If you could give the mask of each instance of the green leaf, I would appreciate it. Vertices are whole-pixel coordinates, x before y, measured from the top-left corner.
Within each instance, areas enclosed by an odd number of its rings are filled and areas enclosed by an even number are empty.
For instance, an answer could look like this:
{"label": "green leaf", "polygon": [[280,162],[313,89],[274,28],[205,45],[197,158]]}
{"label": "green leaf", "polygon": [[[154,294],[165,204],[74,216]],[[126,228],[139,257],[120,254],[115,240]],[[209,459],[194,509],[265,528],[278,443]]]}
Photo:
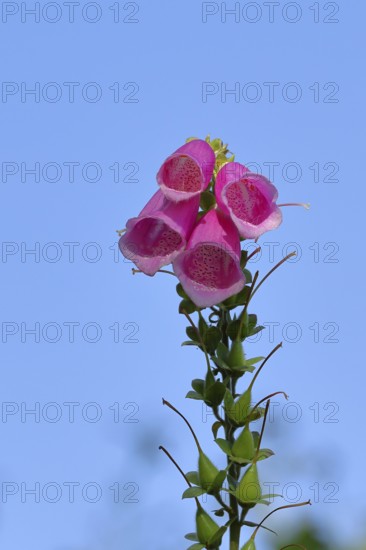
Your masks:
{"label": "green leaf", "polygon": [[250,291],[250,286],[244,286],[244,287],[241,292],[229,298],[223,302],[224,306],[228,308],[232,308],[236,307],[240,305],[245,305],[248,300],[249,295]]}
{"label": "green leaf", "polygon": [[185,397],[190,399],[199,400],[203,400],[203,399],[202,395],[194,391],[189,391],[186,395]]}
{"label": "green leaf", "polygon": [[209,326],[211,327],[208,327],[203,338],[204,343],[207,350],[209,354],[214,354],[222,338],[222,333],[220,329],[214,326]]}
{"label": "green leaf", "polygon": [[194,327],[190,326],[189,326],[187,327],[186,328],[186,333],[189,338],[194,341],[198,341],[199,340],[199,336],[196,329]]}
{"label": "green leaf", "polygon": [[218,431],[223,425],[222,422],[218,421],[216,421],[212,426],[212,430],[213,434],[215,440],[216,439]]}
{"label": "green leaf", "polygon": [[226,387],[221,381],[216,381],[213,385],[206,389],[204,395],[204,399],[207,404],[212,407],[216,407],[220,405],[223,400],[226,391]]}
{"label": "green leaf", "polygon": [[198,347],[200,348],[201,346],[199,342],[195,342],[191,340],[187,341],[182,342],[181,346],[183,347],[184,346],[193,346]]}
{"label": "green leaf", "polygon": [[248,331],[246,335],[247,338],[251,337],[265,329],[266,327],[258,325],[258,326],[255,327],[249,330]]}
{"label": "green leaf", "polygon": [[205,545],[204,545],[200,543],[197,543],[192,545],[186,550],[201,550],[205,548]]}
{"label": "green leaf", "polygon": [[260,433],[256,431],[253,431],[252,434],[254,443],[254,447],[257,448],[258,446],[259,441]]}
{"label": "green leaf", "polygon": [[193,389],[198,393],[202,395],[203,395],[205,386],[205,381],[202,379],[194,379],[191,384]]}
{"label": "green leaf", "polygon": [[224,370],[228,370],[229,371],[231,370],[229,366],[225,361],[217,357],[213,357],[215,358],[212,358],[213,362],[220,368]]}
{"label": "green leaf", "polygon": [[189,533],[185,535],[185,537],[187,540],[194,541],[198,541],[198,538],[196,533]]}
{"label": "green leaf", "polygon": [[264,360],[266,358],[262,356],[258,356],[260,357],[255,357],[250,359],[246,359],[245,364],[247,365],[245,366],[250,366],[254,365],[259,362]]}
{"label": "green leaf", "polygon": [[185,292],[181,284],[179,283],[176,287],[176,291],[179,296],[184,299],[189,299],[187,294]]}
{"label": "green leaf", "polygon": [[252,373],[255,369],[255,367],[251,366],[245,366],[233,369],[232,370],[232,371],[235,375],[237,377],[241,376],[247,372],[248,372]]}
{"label": "green leaf", "polygon": [[217,491],[221,489],[224,482],[226,478],[227,474],[227,470],[220,470],[215,479],[213,483],[213,485],[212,490],[215,491],[216,490]]}
{"label": "green leaf", "polygon": [[201,193],[200,200],[200,206],[202,210],[206,211],[206,212],[212,208],[216,205],[216,200],[214,194],[209,191],[205,191]]}
{"label": "green leaf", "polygon": [[185,490],[182,496],[182,499],[200,497],[203,493],[204,495],[207,491],[201,487],[189,487],[189,488]]}
{"label": "green leaf", "polygon": [[248,252],[246,250],[242,250],[241,252],[240,265],[243,270],[245,266],[246,265],[248,256]]}
{"label": "green leaf", "polygon": [[[240,321],[239,319],[235,319],[228,325],[227,330],[227,335],[232,341],[236,340],[239,332],[240,325]],[[246,328],[245,323],[243,323],[241,332],[239,336],[240,340],[244,340],[246,336],[247,332]]]}
{"label": "green leaf", "polygon": [[254,412],[249,415],[248,420],[249,422],[253,422],[258,420],[263,417],[265,412],[265,408],[263,407],[257,407]]}
{"label": "green leaf", "polygon": [[227,529],[226,525],[219,528],[219,530],[209,539],[208,543],[208,547],[215,548],[221,545],[221,541]]}
{"label": "green leaf", "polygon": [[274,455],[275,453],[270,449],[264,448],[259,450],[257,458],[258,461],[266,459]]}
{"label": "green leaf", "polygon": [[186,475],[187,478],[189,482],[195,485],[199,486],[200,484],[199,475],[197,471],[189,471]]}
{"label": "green leaf", "polygon": [[199,316],[198,329],[202,337],[203,339],[205,335],[207,330],[208,330],[208,326],[202,314],[199,314]]}
{"label": "green leaf", "polygon": [[179,313],[183,313],[184,311],[188,314],[191,314],[198,310],[197,309],[196,305],[190,300],[188,299],[184,299],[180,302],[179,307]]}
{"label": "green leaf", "polygon": [[225,361],[227,360],[227,355],[228,357],[229,352],[228,348],[221,342],[220,342],[217,347],[216,354],[217,352],[217,357],[222,360]]}
{"label": "green leaf", "polygon": [[[276,498],[284,498],[283,495],[279,494],[271,493],[273,494],[268,494],[262,495],[262,499],[271,499],[269,500]],[[266,504],[270,504],[272,502],[263,502]]]}
{"label": "green leaf", "polygon": [[229,474],[227,475],[227,479],[230,491],[229,492],[234,495],[233,490],[234,492],[238,484],[238,481]]}
{"label": "green leaf", "polygon": [[214,515],[219,517],[223,517],[225,515],[225,511],[224,508],[219,508],[221,509],[215,510],[213,511]]}
{"label": "green leaf", "polygon": [[224,439],[220,438],[215,439],[215,441],[225,454],[230,455],[231,453],[231,447],[229,443],[229,442]]}
{"label": "green leaf", "polygon": [[207,391],[210,387],[214,385],[216,381],[212,372],[210,368],[209,370],[208,368],[205,380],[205,390]]}
{"label": "green leaf", "polygon": [[225,409],[227,410],[231,410],[234,406],[234,400],[232,395],[230,391],[227,389],[224,397],[224,401]]}
{"label": "green leaf", "polygon": [[248,327],[253,327],[253,328],[257,325],[258,319],[258,318],[254,313],[250,313],[248,316]]}
{"label": "green leaf", "polygon": [[251,284],[252,282],[252,275],[250,271],[246,269],[243,269],[243,273],[245,277],[246,281],[246,284]]}

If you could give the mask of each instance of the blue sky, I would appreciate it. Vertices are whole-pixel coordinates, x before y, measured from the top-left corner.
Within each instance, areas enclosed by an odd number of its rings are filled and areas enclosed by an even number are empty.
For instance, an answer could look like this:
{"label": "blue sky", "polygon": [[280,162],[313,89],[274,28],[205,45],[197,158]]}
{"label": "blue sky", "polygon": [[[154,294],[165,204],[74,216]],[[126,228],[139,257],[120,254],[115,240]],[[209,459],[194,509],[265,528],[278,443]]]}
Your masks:
{"label": "blue sky", "polygon": [[[156,188],[155,177],[162,161],[190,136],[223,138],[240,162],[254,164],[278,186],[281,202],[310,201],[311,211],[286,208],[281,228],[261,238],[262,256],[252,267],[264,273],[295,246],[299,259],[282,267],[258,294],[252,308],[267,329],[259,341],[248,345],[248,353],[265,354],[281,339],[285,346],[257,382],[258,397],[279,389],[288,391],[291,408],[279,402],[265,436],[277,454],[263,465],[262,478],[286,488],[289,500],[300,487],[303,498],[318,500],[311,509],[288,512],[271,520],[272,527],[287,530],[306,517],[327,528],[336,541],[360,537],[365,508],[361,487],[364,447],[357,424],[365,383],[362,367],[363,318],[362,295],[363,254],[356,223],[363,216],[362,155],[364,77],[360,70],[364,56],[360,37],[366,9],[362,2],[238,3],[235,14],[228,14],[235,2],[142,2],[73,5],[40,2],[38,14],[27,13],[34,3],[3,2],[0,38],[2,55],[1,144],[1,392],[2,405],[0,471],[2,490],[0,544],[9,550],[93,550],[186,548],[182,536],[193,529],[193,503],[179,500],[185,485],[157,448],[166,445],[186,471],[195,468],[195,447],[182,422],[160,404],[163,395],[188,415],[217,464],[221,458],[199,404],[183,399],[192,379],[204,374],[204,364],[197,349],[180,347],[186,323],[178,314],[174,279],[160,275],[152,279],[131,274],[131,265],[117,255],[115,231],[142,208]],[[261,549],[269,549],[270,535],[261,534]]]}

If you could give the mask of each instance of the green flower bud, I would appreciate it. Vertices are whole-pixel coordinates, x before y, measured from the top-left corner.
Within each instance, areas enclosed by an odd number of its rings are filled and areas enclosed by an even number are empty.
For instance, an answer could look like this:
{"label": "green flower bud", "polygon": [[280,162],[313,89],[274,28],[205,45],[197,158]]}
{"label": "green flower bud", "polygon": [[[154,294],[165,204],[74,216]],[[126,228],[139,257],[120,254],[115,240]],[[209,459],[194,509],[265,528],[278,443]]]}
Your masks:
{"label": "green flower bud", "polygon": [[201,486],[209,492],[212,485],[216,478],[219,473],[219,471],[214,465],[208,457],[201,450],[199,453],[198,469],[200,482]]}
{"label": "green flower bud", "polygon": [[240,434],[237,439],[234,443],[232,447],[232,455],[239,458],[251,460],[253,459],[255,452],[254,440],[252,433],[249,428],[249,424],[247,424]]}
{"label": "green flower bud", "polygon": [[252,538],[248,540],[242,548],[241,550],[256,550],[256,547],[254,539],[253,540]]}
{"label": "green flower bud", "polygon": [[232,343],[230,351],[227,360],[227,364],[233,369],[242,367],[245,363],[245,356],[243,346],[241,342],[236,340],[235,339]]}
{"label": "green flower bud", "polygon": [[200,543],[206,545],[211,538],[215,535],[220,528],[216,523],[203,508],[199,506],[196,513],[196,520],[197,536]]}
{"label": "green flower bud", "polygon": [[244,426],[247,417],[250,410],[251,401],[252,397],[251,388],[248,388],[239,398],[233,405],[233,406],[226,410],[228,416],[232,422],[239,426]]}
{"label": "green flower bud", "polygon": [[243,476],[236,489],[235,495],[240,503],[249,503],[254,501],[258,501],[261,497],[261,488],[259,482],[257,466],[256,464],[252,464],[246,471]]}

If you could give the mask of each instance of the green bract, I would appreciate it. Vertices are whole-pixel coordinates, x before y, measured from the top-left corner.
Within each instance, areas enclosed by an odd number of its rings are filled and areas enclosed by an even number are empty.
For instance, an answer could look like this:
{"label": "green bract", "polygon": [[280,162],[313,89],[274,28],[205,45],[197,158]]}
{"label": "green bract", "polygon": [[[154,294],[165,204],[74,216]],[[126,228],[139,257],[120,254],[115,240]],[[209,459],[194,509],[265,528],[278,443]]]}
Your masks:
{"label": "green bract", "polygon": [[237,499],[241,504],[245,504],[258,502],[261,498],[261,488],[259,482],[257,466],[256,464],[251,464],[253,465],[249,466],[239,483],[235,491],[235,495]]}

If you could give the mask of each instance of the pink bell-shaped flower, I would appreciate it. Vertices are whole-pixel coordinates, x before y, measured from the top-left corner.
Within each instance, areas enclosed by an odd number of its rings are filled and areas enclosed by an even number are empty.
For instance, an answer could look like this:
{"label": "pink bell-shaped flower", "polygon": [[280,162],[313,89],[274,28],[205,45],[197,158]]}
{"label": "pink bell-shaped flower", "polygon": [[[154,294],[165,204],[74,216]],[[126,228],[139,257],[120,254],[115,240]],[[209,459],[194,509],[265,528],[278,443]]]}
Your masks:
{"label": "pink bell-shaped flower", "polygon": [[241,252],[239,234],[233,222],[219,210],[214,209],[207,212],[196,225],[188,242],[187,249],[174,260],[173,268],[185,291],[192,301],[199,307],[209,307],[219,303],[231,296],[241,291],[245,284],[245,277],[240,266],[240,258]]}
{"label": "pink bell-shaped flower", "polygon": [[252,173],[244,166],[236,162],[232,162],[224,165],[218,173],[215,185],[215,194],[217,203],[220,209],[225,213],[229,215],[237,227],[241,237],[249,239],[256,239],[267,231],[277,228],[280,224],[282,220],[282,213],[276,202],[278,195],[277,189],[268,179],[261,175]]}
{"label": "pink bell-shaped flower", "polygon": [[187,143],[181,147],[165,160],[160,169],[157,175],[157,179],[162,191],[167,198],[176,202],[184,200],[194,196],[199,196],[200,193],[206,189],[212,177],[213,171],[215,164],[215,154],[211,146],[204,140],[195,139]]}
{"label": "pink bell-shaped flower", "polygon": [[199,206],[199,197],[194,197],[186,201],[178,203],[171,202],[164,197],[163,193],[159,190],[153,196],[138,216],[127,221],[126,231],[119,240],[119,248],[123,255],[130,260],[145,274],[152,276],[163,266],[170,264],[178,254],[184,250],[197,217]]}

